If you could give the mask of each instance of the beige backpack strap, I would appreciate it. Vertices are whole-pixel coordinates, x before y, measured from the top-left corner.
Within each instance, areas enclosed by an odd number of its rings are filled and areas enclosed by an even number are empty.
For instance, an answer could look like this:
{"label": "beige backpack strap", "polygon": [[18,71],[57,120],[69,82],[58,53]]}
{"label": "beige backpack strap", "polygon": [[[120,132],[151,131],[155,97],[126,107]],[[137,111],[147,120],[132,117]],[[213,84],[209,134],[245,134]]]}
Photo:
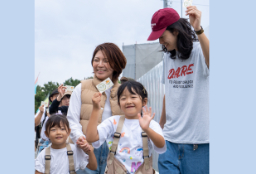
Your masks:
{"label": "beige backpack strap", "polygon": [[111,148],[111,149],[109,153],[109,159],[107,163],[110,164],[112,164],[113,160],[114,160],[114,156],[116,153],[118,143],[121,136],[121,133],[123,125],[125,118],[125,117],[126,116],[122,115],[119,120],[116,131],[114,134],[113,142]]}
{"label": "beige backpack strap", "polygon": [[148,141],[148,137],[146,133],[144,132],[141,133],[143,145],[143,157],[146,171],[147,170],[150,168],[149,160],[149,156]]}
{"label": "beige backpack strap", "polygon": [[50,174],[50,163],[51,159],[50,150],[50,146],[46,148],[45,149],[45,174]]}
{"label": "beige backpack strap", "polygon": [[69,173],[72,174],[76,174],[74,165],[73,152],[69,143],[66,144],[68,158],[69,160]]}

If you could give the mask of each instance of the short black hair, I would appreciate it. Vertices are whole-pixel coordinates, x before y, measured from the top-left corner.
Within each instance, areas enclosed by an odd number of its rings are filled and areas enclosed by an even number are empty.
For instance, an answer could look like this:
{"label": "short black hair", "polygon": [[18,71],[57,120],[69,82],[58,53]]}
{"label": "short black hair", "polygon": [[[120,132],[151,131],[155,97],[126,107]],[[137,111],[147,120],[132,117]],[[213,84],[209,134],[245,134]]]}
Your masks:
{"label": "short black hair", "polygon": [[68,128],[68,130],[70,129],[68,120],[67,119],[65,115],[55,114],[54,114],[50,116],[46,123],[46,129],[45,129],[48,134],[49,134],[51,128],[55,126],[56,124],[59,127],[61,127],[61,123]]}
{"label": "short black hair", "polygon": [[135,93],[139,95],[140,96],[141,96],[143,102],[144,100],[144,99],[148,97],[148,94],[146,90],[142,84],[134,80],[129,80],[125,82],[118,88],[117,95],[118,99],[118,103],[120,106],[120,97],[124,90],[127,88],[128,90],[131,94],[135,94]]}
{"label": "short black hair", "polygon": [[49,101],[52,102],[51,97],[53,97],[53,95],[58,94],[59,94],[58,89],[59,88],[57,88],[53,90],[49,97]]}

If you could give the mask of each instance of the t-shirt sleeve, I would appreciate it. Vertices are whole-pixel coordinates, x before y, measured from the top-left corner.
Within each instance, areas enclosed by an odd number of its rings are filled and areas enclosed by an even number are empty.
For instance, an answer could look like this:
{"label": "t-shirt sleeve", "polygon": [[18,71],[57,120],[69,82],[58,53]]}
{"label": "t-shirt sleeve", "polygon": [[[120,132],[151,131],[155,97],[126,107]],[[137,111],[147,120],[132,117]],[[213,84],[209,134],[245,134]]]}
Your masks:
{"label": "t-shirt sleeve", "polygon": [[45,135],[46,124],[49,117],[47,115],[46,118],[42,128],[41,131],[40,135],[41,137],[42,138],[47,141],[50,139]]}
{"label": "t-shirt sleeve", "polygon": [[[162,130],[162,129],[158,123],[156,121],[152,120],[150,123],[150,126],[149,127],[157,133],[163,137],[164,137]],[[165,143],[164,147],[160,148],[156,147],[151,139],[150,140],[151,144],[152,144],[155,151],[160,154],[164,153],[166,150],[166,145]]]}
{"label": "t-shirt sleeve", "polygon": [[72,150],[74,151],[75,157],[74,161],[75,163],[75,171],[79,170],[80,169],[84,170],[85,169],[87,165],[89,160],[89,156],[80,148],[76,145],[73,145],[72,143]]}
{"label": "t-shirt sleeve", "polygon": [[45,171],[45,159],[44,158],[45,150],[44,150],[40,152],[35,160],[35,170],[39,172],[44,173]]}
{"label": "t-shirt sleeve", "polygon": [[202,48],[201,47],[199,43],[198,49],[200,61],[203,69],[203,72],[204,76],[209,76],[209,67],[208,69],[207,65],[205,61],[205,58],[203,54]]}
{"label": "t-shirt sleeve", "polygon": [[162,75],[162,79],[161,80],[162,84],[165,84],[165,62],[166,64],[165,59],[165,55],[167,54],[164,54],[162,62],[162,70],[163,68]]}
{"label": "t-shirt sleeve", "polygon": [[118,117],[112,117],[114,116],[110,117],[105,120],[100,124],[97,127],[98,132],[99,136],[99,140],[91,144],[96,148],[99,148],[105,141],[108,138],[113,134],[114,134],[115,130],[114,127],[114,123],[115,125],[117,124],[119,119]]}

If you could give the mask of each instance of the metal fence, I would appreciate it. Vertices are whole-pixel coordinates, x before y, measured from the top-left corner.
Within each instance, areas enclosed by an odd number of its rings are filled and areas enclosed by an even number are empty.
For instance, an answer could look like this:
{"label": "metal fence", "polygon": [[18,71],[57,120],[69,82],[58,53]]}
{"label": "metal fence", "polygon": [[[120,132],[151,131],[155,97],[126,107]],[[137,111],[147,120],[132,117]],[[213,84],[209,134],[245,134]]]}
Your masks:
{"label": "metal fence", "polygon": [[[162,80],[163,62],[161,62],[158,64],[153,68],[137,80],[139,82],[143,84],[148,93],[148,106],[153,108],[152,109],[152,110],[155,114],[154,120],[157,122],[161,121],[160,120],[162,109],[163,101],[163,97],[165,93],[165,87],[161,82]],[[153,156],[153,168],[158,171],[158,164],[157,166],[158,159],[158,155],[154,150],[152,154]]]}

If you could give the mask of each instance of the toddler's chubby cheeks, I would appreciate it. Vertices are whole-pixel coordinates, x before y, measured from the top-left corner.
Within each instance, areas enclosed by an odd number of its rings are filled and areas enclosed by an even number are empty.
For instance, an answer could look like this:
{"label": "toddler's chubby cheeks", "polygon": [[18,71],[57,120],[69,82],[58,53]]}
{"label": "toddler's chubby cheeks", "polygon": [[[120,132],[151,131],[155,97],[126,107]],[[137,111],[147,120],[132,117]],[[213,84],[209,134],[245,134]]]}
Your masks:
{"label": "toddler's chubby cheeks", "polygon": [[147,98],[144,97],[137,93],[137,91],[133,88],[129,89],[128,87],[125,87],[122,93],[120,94],[119,99],[119,104],[121,109],[125,114],[126,118],[135,119],[137,118],[138,113],[141,113],[142,107],[146,105],[147,101]]}
{"label": "toddler's chubby cheeks", "polygon": [[52,143],[52,147],[57,149],[60,148],[64,148],[66,145],[66,140],[67,140],[69,135],[70,135],[71,130],[70,130],[68,121],[66,117],[62,115],[51,115],[47,121],[46,125],[46,129],[45,133]]}

